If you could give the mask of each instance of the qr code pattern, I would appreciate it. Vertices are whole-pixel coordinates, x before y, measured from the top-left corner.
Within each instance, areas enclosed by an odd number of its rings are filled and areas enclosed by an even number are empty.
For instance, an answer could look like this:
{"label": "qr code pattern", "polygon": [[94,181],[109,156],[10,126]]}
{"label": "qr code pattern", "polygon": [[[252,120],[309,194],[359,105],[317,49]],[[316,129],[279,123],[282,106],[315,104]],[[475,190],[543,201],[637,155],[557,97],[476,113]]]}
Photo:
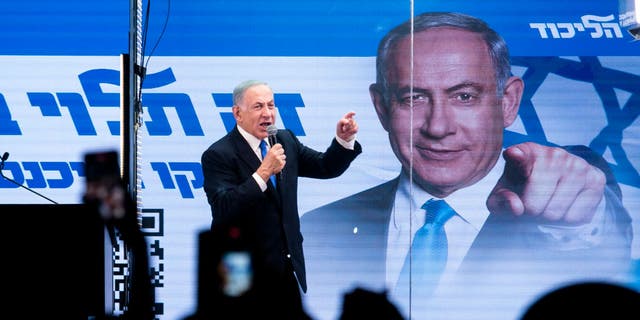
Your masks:
{"label": "qr code pattern", "polygon": [[[149,260],[149,271],[152,276],[151,282],[154,289],[160,288],[164,286],[164,249],[161,242],[164,235],[163,220],[164,209],[142,209],[139,216],[139,222],[147,243],[147,248]],[[129,265],[128,252],[119,234],[117,234],[117,240],[113,249],[113,315],[122,315],[125,311],[127,304],[127,296],[129,281]],[[164,313],[164,303],[156,298],[154,309],[157,318]]]}

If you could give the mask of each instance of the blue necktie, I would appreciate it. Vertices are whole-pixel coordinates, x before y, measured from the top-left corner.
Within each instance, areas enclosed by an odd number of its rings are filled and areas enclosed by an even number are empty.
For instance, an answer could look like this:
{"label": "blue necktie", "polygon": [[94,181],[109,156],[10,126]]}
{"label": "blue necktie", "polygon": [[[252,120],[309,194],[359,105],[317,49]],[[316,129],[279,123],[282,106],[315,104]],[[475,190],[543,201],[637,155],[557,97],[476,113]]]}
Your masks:
{"label": "blue necktie", "polygon": [[[265,141],[266,140],[261,140],[260,145],[260,147],[262,159],[266,156],[267,152],[267,145]],[[271,175],[270,178],[271,181],[274,187],[276,186],[276,182],[275,175]]]}
{"label": "blue necktie", "polygon": [[[415,234],[411,248],[404,263],[396,290],[396,294],[404,300],[408,298],[409,292],[411,293],[411,297],[417,301],[421,301],[429,297],[437,285],[441,274],[446,264],[448,247],[444,226],[448,219],[455,215],[455,211],[443,200],[429,199],[421,208],[426,211],[426,222]],[[403,303],[409,304],[409,301],[403,301]]]}

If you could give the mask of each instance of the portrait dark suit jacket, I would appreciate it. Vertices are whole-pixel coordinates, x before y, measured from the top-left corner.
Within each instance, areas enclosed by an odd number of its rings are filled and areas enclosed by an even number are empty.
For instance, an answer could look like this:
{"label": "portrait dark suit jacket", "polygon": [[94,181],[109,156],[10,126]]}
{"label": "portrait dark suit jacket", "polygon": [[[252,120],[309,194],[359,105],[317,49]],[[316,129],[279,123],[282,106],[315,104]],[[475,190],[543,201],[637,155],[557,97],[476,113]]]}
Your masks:
{"label": "portrait dark suit jacket", "polygon": [[[628,213],[622,205],[620,190],[612,173],[602,158],[588,149],[580,147],[568,147],[569,151],[579,155],[603,170],[609,180],[605,191],[607,228],[605,241],[596,247],[566,251],[556,249],[557,240],[549,240],[537,231],[537,224],[525,219],[517,219],[504,215],[491,214],[466,255],[458,271],[461,276],[460,292],[478,290],[475,299],[480,300],[485,285],[494,285],[492,276],[513,273],[512,266],[517,264],[523,278],[523,286],[529,281],[535,281],[535,273],[541,269],[540,261],[544,262],[544,273],[555,273],[558,280],[579,276],[582,270],[586,275],[625,272],[630,261],[631,221]],[[308,302],[317,305],[319,296],[326,300],[322,303],[338,303],[327,308],[339,308],[339,299],[342,294],[356,286],[374,289],[384,288],[387,245],[387,233],[399,179],[390,181],[318,208],[303,214],[301,221],[302,231],[305,236],[305,247],[309,280]],[[475,286],[469,282],[469,278],[474,278]],[[589,258],[598,263],[589,264]],[[521,266],[528,265],[529,271]]]}
{"label": "portrait dark suit jacket", "polygon": [[277,184],[277,190],[269,181],[266,192],[262,192],[252,176],[261,163],[236,126],[231,132],[213,144],[203,153],[201,161],[204,175],[204,189],[212,211],[212,226],[233,224],[239,226],[245,236],[250,237],[258,268],[282,274],[289,254],[301,288],[306,291],[306,275],[297,203],[298,177],[305,177],[326,179],[336,177],[343,173],[361,151],[361,145],[356,142],[354,150],[349,150],[342,147],[335,138],[325,152],[316,151],[303,145],[290,130],[278,130],[276,137],[278,143],[282,144],[286,155],[286,164],[280,175],[281,179]]}

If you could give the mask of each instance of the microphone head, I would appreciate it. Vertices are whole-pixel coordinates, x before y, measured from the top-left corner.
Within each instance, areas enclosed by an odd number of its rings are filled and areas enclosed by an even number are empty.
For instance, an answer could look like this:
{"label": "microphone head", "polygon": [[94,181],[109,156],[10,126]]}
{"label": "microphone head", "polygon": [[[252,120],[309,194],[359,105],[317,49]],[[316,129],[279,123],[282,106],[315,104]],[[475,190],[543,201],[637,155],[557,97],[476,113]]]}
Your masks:
{"label": "microphone head", "polygon": [[266,130],[267,130],[269,136],[275,136],[278,130],[278,128],[274,125],[269,125]]}
{"label": "microphone head", "polygon": [[9,155],[9,153],[8,152],[4,152],[4,154],[3,154],[1,159],[2,161],[6,161],[8,159]]}

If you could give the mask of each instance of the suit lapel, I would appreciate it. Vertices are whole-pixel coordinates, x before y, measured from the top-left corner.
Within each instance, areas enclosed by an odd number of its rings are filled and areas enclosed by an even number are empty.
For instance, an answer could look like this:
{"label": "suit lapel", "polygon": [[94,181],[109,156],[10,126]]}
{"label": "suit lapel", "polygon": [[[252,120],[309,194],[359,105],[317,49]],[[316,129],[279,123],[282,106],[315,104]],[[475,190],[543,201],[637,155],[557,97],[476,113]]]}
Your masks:
{"label": "suit lapel", "polygon": [[[246,172],[243,173],[250,176],[257,170],[261,163],[261,160],[257,158],[254,151],[249,144],[240,133],[236,125],[231,133],[231,140],[236,153],[241,161],[245,164]],[[275,187],[274,187],[269,180],[267,183],[267,196],[271,197],[281,209],[281,202],[280,197]]]}
{"label": "suit lapel", "polygon": [[249,144],[240,133],[235,126],[231,133],[231,138],[235,152],[238,156],[246,165],[250,174],[256,171],[260,164],[260,160],[255,155],[254,150],[252,150]]}

